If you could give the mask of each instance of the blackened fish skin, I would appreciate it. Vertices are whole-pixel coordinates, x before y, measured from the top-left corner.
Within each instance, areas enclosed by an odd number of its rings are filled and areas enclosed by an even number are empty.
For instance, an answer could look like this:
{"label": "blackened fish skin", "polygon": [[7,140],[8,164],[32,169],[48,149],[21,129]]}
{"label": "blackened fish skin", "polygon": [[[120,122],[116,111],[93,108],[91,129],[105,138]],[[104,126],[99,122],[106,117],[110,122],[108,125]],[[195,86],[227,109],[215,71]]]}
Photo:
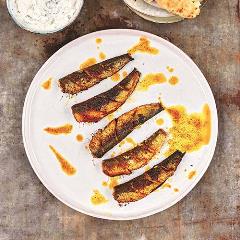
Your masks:
{"label": "blackened fish skin", "polygon": [[165,110],[161,103],[153,103],[149,104],[146,104],[135,108],[115,119],[114,119],[103,129],[98,130],[93,136],[89,144],[89,148],[91,152],[94,157],[100,158],[107,152],[120,142],[138,126],[144,123],[163,110]]}
{"label": "blackened fish skin", "polygon": [[105,160],[102,162],[102,166],[103,172],[107,175],[111,177],[122,175],[128,175],[132,173],[132,171],[140,168],[144,166],[150,162],[155,155],[159,152],[163,145],[166,139],[167,134],[166,134],[165,130],[159,129],[147,139],[137,146],[130,150],[118,156]]}
{"label": "blackened fish skin", "polygon": [[166,159],[141,175],[125,183],[115,186],[113,194],[114,199],[120,203],[127,203],[137,201],[145,197],[162,185],[166,180],[174,174],[178,166],[182,160],[185,154],[179,151],[176,151]]}
{"label": "blackened fish skin", "polygon": [[86,68],[78,71],[76,71],[64,77],[59,80],[59,86],[62,92],[64,93],[73,94],[71,95],[76,94],[82,91],[86,90],[102,81],[103,80],[113,75],[123,68],[123,67],[131,61],[134,60],[131,56],[130,54],[123,54],[123,55],[112,58]]}
{"label": "blackened fish skin", "polygon": [[72,111],[76,121],[81,122],[97,122],[109,114],[117,110],[120,106],[124,104],[125,102],[135,89],[137,84],[139,81],[141,74],[137,69],[134,69],[128,76],[115,86],[109,90],[98,95],[83,102],[76,104],[72,106]]}

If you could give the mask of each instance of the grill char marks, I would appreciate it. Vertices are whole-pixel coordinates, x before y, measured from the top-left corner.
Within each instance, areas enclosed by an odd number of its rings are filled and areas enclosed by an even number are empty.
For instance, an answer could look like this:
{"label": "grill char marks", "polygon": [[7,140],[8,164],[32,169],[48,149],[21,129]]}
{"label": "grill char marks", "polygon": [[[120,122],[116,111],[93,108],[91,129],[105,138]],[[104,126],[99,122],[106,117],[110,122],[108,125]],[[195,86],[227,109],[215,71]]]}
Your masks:
{"label": "grill char marks", "polygon": [[115,186],[113,194],[114,199],[120,203],[127,203],[137,201],[145,197],[158,188],[170,177],[174,174],[177,168],[185,154],[179,151],[176,151],[170,156],[166,159],[141,175],[125,183]]}
{"label": "grill char marks", "polygon": [[139,126],[160,112],[164,109],[161,103],[152,103],[137,107],[128,112],[125,113],[119,117],[113,120],[103,129],[98,130],[94,135],[90,141],[89,148],[93,156],[100,158],[107,152],[119,143],[138,126]]}
{"label": "grill char marks", "polygon": [[76,94],[82,91],[86,90],[102,81],[103,80],[113,75],[123,68],[126,64],[133,60],[133,59],[130,54],[125,54],[120,56],[119,56],[109,59],[97,64],[93,65],[82,70],[76,71],[64,77],[59,80],[59,85],[63,93],[74,94]]}

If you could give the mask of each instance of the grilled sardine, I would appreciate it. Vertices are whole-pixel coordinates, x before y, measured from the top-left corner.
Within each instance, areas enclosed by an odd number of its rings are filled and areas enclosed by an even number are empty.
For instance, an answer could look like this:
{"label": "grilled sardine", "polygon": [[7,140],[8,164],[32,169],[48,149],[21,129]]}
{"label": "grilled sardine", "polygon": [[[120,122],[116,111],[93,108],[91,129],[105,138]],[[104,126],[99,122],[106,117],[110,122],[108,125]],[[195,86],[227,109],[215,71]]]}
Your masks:
{"label": "grilled sardine", "polygon": [[102,164],[103,172],[107,175],[111,177],[112,177],[125,174],[126,175],[131,174],[133,170],[139,169],[140,168],[144,166],[159,152],[162,147],[167,135],[165,131],[161,129],[157,131],[146,140],[134,148],[120,155],[103,161]]}
{"label": "grilled sardine", "polygon": [[176,151],[170,156],[166,159],[141,175],[125,183],[115,186],[113,194],[114,199],[120,203],[125,203],[137,201],[145,197],[162,185],[167,179],[173,175],[182,159],[185,154],[179,151]]}
{"label": "grilled sardine", "polygon": [[126,64],[133,60],[133,59],[130,54],[126,54],[119,56],[106,60],[102,62],[86,68],[82,70],[76,71],[64,77],[59,80],[59,85],[63,93],[76,94],[82,91],[86,90],[102,81],[103,80],[113,75],[123,68]]}
{"label": "grilled sardine", "polygon": [[125,113],[119,117],[113,120],[103,129],[98,130],[94,135],[90,141],[89,148],[93,156],[100,158],[107,152],[116,145],[120,142],[138,126],[142,124],[160,112],[164,109],[161,103],[151,103],[153,104],[148,104],[137,107],[130,111]]}
{"label": "grilled sardine", "polygon": [[135,68],[128,76],[115,86],[111,89],[107,91],[85,101],[72,106],[72,111],[75,118],[78,122],[97,122],[109,114],[117,110],[120,106],[124,104],[127,99],[133,92],[139,80],[141,74]]}

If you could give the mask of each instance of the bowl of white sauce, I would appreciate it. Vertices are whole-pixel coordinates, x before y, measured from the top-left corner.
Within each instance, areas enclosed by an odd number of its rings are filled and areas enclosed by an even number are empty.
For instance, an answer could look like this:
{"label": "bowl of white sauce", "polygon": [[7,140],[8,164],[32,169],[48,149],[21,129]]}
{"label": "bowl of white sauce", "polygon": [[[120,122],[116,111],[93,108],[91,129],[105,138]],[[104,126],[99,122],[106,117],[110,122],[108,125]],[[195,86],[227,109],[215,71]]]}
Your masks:
{"label": "bowl of white sauce", "polygon": [[84,0],[7,0],[7,4],[8,10],[14,21],[22,28],[31,32],[44,34],[51,33],[59,31],[63,29],[72,23],[77,17],[83,5]]}

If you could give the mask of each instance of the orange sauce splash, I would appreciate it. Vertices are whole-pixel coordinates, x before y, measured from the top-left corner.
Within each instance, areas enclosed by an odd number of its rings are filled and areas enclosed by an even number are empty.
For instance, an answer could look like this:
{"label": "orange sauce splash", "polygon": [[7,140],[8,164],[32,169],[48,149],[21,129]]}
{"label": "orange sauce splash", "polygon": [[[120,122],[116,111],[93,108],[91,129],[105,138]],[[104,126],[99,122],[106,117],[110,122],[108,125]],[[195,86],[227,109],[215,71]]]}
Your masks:
{"label": "orange sauce splash", "polygon": [[111,78],[112,81],[116,82],[120,80],[120,76],[119,72],[118,72],[114,74]]}
{"label": "orange sauce splash", "polygon": [[88,59],[81,64],[80,65],[80,70],[84,69],[93,65],[97,63],[97,62],[96,58],[90,58]]}
{"label": "orange sauce splash", "polygon": [[168,79],[169,84],[173,85],[177,85],[175,84],[179,83],[179,78],[175,76],[171,76],[173,77],[170,77],[169,81]]}
{"label": "orange sauce splash", "polygon": [[91,197],[91,203],[94,205],[98,205],[103,204],[108,202],[108,201],[103,194],[100,193],[100,191],[95,189],[94,191],[93,189],[93,195]]}
{"label": "orange sauce splash", "polygon": [[174,68],[172,68],[169,66],[167,66],[167,69],[171,74],[174,70]]}
{"label": "orange sauce splash", "polygon": [[71,165],[55,148],[53,146],[49,145],[49,147],[54,154],[57,159],[59,162],[64,173],[65,173],[70,176],[75,174],[76,172],[76,168]]}
{"label": "orange sauce splash", "polygon": [[111,155],[111,158],[113,158],[116,154],[114,151]]}
{"label": "orange sauce splash", "polygon": [[110,177],[109,180],[108,185],[111,190],[117,185],[118,185],[120,177],[121,176],[117,176],[115,177]]}
{"label": "orange sauce splash", "polygon": [[123,71],[122,76],[124,77],[122,78],[126,78],[128,74],[127,71]]}
{"label": "orange sauce splash", "polygon": [[50,77],[47,81],[43,82],[41,86],[44,88],[42,89],[49,90],[51,87],[52,77],[51,79]]}
{"label": "orange sauce splash", "polygon": [[84,138],[83,135],[79,134],[76,136],[76,140],[79,142],[82,142]]}
{"label": "orange sauce splash", "polygon": [[130,49],[128,51],[129,54],[133,54],[137,52],[146,53],[156,55],[159,53],[159,50],[156,48],[150,46],[151,43],[150,42],[146,37],[140,37],[139,42]]}
{"label": "orange sauce splash", "polygon": [[194,170],[190,172],[189,171],[188,178],[190,181],[195,175],[196,177],[196,171]]}
{"label": "orange sauce splash", "polygon": [[174,188],[174,192],[179,192],[179,189],[178,188]]}
{"label": "orange sauce splash", "polygon": [[99,53],[99,57],[101,60],[105,60],[106,58],[106,54],[102,52]]}
{"label": "orange sauce splash", "polygon": [[171,185],[168,183],[164,183],[161,188],[171,188]]}
{"label": "orange sauce splash", "polygon": [[96,42],[97,44],[101,44],[102,43],[102,39],[100,38],[96,38]]}
{"label": "orange sauce splash", "polygon": [[147,74],[138,85],[137,88],[137,90],[142,91],[146,91],[150,88],[149,87],[153,85],[165,83],[167,80],[164,74],[162,73],[149,73],[151,74]]}
{"label": "orange sauce splash", "polygon": [[71,133],[73,128],[74,127],[70,124],[65,124],[65,125],[57,127],[48,127],[43,130],[50,134],[55,135],[65,134],[66,135]]}
{"label": "orange sauce splash", "polygon": [[108,185],[109,184],[105,181],[103,181],[102,184],[102,186],[107,187]]}
{"label": "orange sauce splash", "polygon": [[107,117],[108,120],[111,121],[114,119],[114,114],[109,114]]}
{"label": "orange sauce splash", "polygon": [[144,170],[145,170],[145,172],[149,170],[150,170],[150,166],[146,166]]}
{"label": "orange sauce splash", "polygon": [[129,137],[127,137],[126,140],[126,142],[130,144],[134,147],[138,146],[137,145],[137,144],[133,138]]}
{"label": "orange sauce splash", "polygon": [[166,156],[168,156],[174,152],[174,151],[179,150],[182,152],[191,152],[199,150],[203,146],[208,144],[210,140],[211,132],[211,113],[208,104],[204,104],[203,108],[201,113],[195,113],[187,114],[185,107],[180,105],[167,108],[167,113],[171,116],[172,120],[172,126],[169,130],[171,137],[168,141],[169,148],[167,152],[166,151]]}
{"label": "orange sauce splash", "polygon": [[161,118],[160,118],[156,120],[157,125],[161,126],[162,125],[164,124],[164,120]]}

